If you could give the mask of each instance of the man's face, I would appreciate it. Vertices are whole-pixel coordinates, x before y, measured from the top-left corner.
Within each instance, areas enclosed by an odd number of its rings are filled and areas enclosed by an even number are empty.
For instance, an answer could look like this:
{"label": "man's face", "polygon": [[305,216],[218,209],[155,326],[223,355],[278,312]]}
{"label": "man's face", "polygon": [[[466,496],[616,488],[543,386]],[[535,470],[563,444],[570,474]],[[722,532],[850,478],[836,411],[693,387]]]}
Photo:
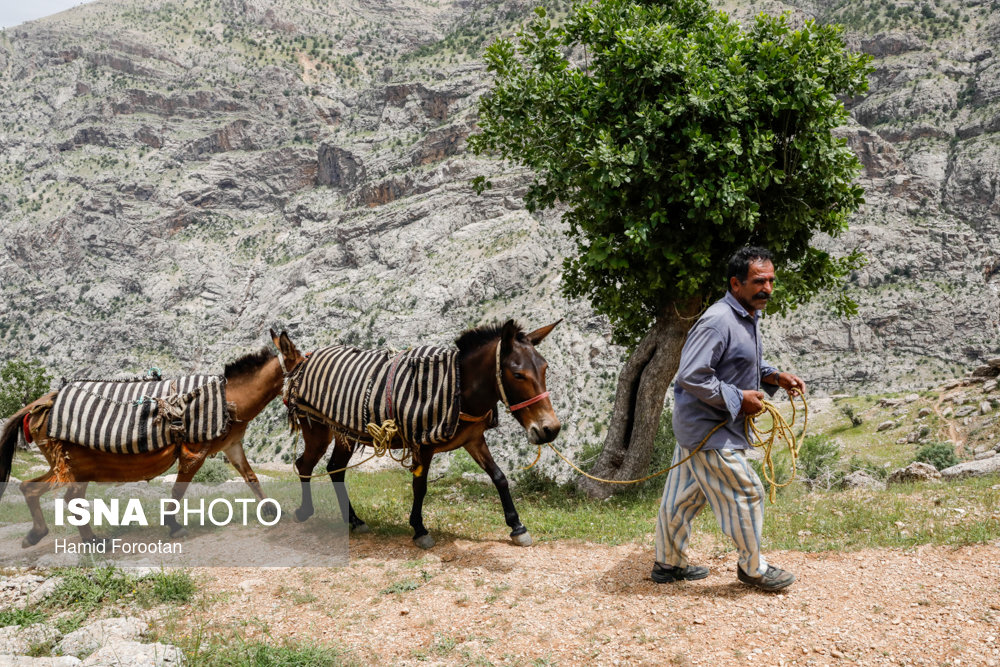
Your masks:
{"label": "man's face", "polygon": [[766,260],[762,261],[758,260],[750,263],[746,281],[741,282],[735,277],[730,278],[731,291],[738,301],[751,313],[755,310],[764,310],[773,290],[775,277],[773,263]]}

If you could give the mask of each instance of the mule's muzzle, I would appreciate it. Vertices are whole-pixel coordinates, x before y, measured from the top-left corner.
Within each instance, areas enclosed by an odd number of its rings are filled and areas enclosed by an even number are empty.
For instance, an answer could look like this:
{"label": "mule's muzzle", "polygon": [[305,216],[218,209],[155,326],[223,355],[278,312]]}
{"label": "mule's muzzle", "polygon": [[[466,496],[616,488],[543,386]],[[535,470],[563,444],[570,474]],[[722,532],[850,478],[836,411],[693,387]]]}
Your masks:
{"label": "mule's muzzle", "polygon": [[554,441],[561,429],[561,423],[557,421],[550,423],[534,424],[529,428],[528,433],[529,441],[533,444],[543,444]]}

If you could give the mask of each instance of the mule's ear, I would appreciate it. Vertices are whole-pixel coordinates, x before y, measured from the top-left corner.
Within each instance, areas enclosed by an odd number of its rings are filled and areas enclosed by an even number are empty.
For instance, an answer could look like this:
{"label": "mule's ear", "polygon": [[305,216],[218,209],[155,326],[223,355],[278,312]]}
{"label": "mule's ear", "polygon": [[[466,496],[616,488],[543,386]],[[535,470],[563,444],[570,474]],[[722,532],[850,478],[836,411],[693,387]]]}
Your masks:
{"label": "mule's ear", "polygon": [[279,341],[279,337],[277,333],[273,329],[269,329],[270,336],[272,341],[276,348],[280,349]]}
{"label": "mule's ear", "polygon": [[295,362],[301,357],[297,349],[290,339],[286,331],[282,331],[276,343],[279,350],[286,362],[286,366],[290,362]]}
{"label": "mule's ear", "polygon": [[540,328],[526,335],[527,337],[532,344],[533,345],[537,345],[564,319],[560,318],[559,320],[549,325]]}
{"label": "mule's ear", "polygon": [[501,330],[500,342],[501,348],[500,346],[501,355],[506,355],[512,350],[514,338],[520,330],[520,329],[513,319],[510,319],[505,322]]}

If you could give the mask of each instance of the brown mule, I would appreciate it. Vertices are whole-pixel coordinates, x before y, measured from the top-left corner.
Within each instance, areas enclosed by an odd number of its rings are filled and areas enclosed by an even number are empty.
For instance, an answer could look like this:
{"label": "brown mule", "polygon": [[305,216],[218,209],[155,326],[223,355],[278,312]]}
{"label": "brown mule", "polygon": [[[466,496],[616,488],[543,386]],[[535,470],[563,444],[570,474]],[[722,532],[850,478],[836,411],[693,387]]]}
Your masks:
{"label": "brown mule", "polygon": [[[208,457],[221,451],[238,471],[259,500],[265,499],[258,480],[246,458],[241,444],[248,425],[281,391],[284,379],[283,367],[288,368],[302,359],[288,340],[291,359],[287,357],[282,361],[268,348],[247,355],[225,366],[226,400],[236,406],[231,426],[225,434],[213,440],[199,443],[184,443],[150,452],[135,454],[110,453],[47,437],[49,409],[57,392],[48,393],[10,417],[0,434],[0,495],[9,477],[19,430],[27,417],[27,430],[51,467],[46,473],[25,483],[21,487],[33,520],[33,526],[22,542],[22,547],[31,547],[49,532],[39,503],[41,495],[62,486],[68,486],[66,500],[84,496],[88,482],[124,482],[147,481],[163,473],[178,460],[178,472],[171,496],[179,502],[190,481]],[[171,514],[165,517],[171,537],[182,537],[186,531]],[[92,528],[86,524],[79,527],[82,540],[96,540]]]}
{"label": "brown mule", "polygon": [[[440,445],[419,447],[414,453],[413,501],[409,521],[414,530],[414,542],[422,548],[430,548],[435,544],[423,523],[422,510],[431,460],[435,454],[463,447],[491,478],[498,492],[511,537],[517,545],[528,546],[532,541],[513,504],[506,476],[493,460],[484,436],[487,429],[492,426],[498,401],[503,401],[519,424],[524,428],[531,444],[551,442],[562,428],[544,386],[547,364],[535,348],[560,321],[526,334],[510,319],[505,324],[468,330],[457,338],[461,384],[461,421],[452,439]],[[354,532],[368,532],[368,527],[355,513],[343,484],[346,466],[354,450],[348,439],[330,425],[301,415],[298,420],[306,448],[294,465],[301,479],[302,503],[293,516],[299,521],[305,521],[314,513],[309,476],[333,439],[334,448],[327,465],[341,508],[347,507],[346,518]],[[285,356],[292,355],[292,348],[286,351],[287,337],[274,342]],[[392,448],[410,447],[396,438]]]}

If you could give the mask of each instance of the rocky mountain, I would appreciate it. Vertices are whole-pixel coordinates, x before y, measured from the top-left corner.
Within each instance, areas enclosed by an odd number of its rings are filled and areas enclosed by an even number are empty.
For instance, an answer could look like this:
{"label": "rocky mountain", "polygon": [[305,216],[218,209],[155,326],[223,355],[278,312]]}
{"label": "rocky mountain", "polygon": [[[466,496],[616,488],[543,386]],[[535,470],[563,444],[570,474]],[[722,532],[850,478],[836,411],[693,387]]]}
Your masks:
{"label": "rocky mountain", "polygon": [[[536,3],[519,0],[102,0],[0,33],[0,359],[35,358],[66,378],[160,369],[167,373],[220,370],[225,361],[265,343],[268,327],[285,328],[304,350],[338,341],[403,348],[417,342],[448,343],[465,327],[511,316],[531,327],[566,318],[541,349],[550,363],[549,382],[568,442],[600,444],[623,351],[609,344],[609,327],[584,303],[567,301],[559,292],[561,259],[569,248],[557,213],[529,215],[520,200],[530,176],[522,170],[467,154],[464,140],[475,127],[475,101],[489,86],[479,55],[486,42],[520,23]],[[854,122],[842,132],[861,157],[869,202],[834,249],[861,247],[870,261],[850,282],[861,313],[848,321],[831,317],[823,297],[784,320],[768,320],[769,344],[779,362],[795,368],[819,390],[856,392],[924,386],[997,353],[1000,265],[1000,5],[983,0],[869,3],[829,0],[763,5],[752,2],[728,7],[739,12],[792,10],[797,17],[843,22],[850,45],[873,55],[876,67],[869,96],[850,102]],[[276,406],[250,442],[258,457],[289,453]],[[502,435],[511,456],[527,456],[526,443],[507,418]],[[495,184],[483,196],[474,195],[469,181],[483,174]],[[558,19],[567,5],[548,3]]]}

